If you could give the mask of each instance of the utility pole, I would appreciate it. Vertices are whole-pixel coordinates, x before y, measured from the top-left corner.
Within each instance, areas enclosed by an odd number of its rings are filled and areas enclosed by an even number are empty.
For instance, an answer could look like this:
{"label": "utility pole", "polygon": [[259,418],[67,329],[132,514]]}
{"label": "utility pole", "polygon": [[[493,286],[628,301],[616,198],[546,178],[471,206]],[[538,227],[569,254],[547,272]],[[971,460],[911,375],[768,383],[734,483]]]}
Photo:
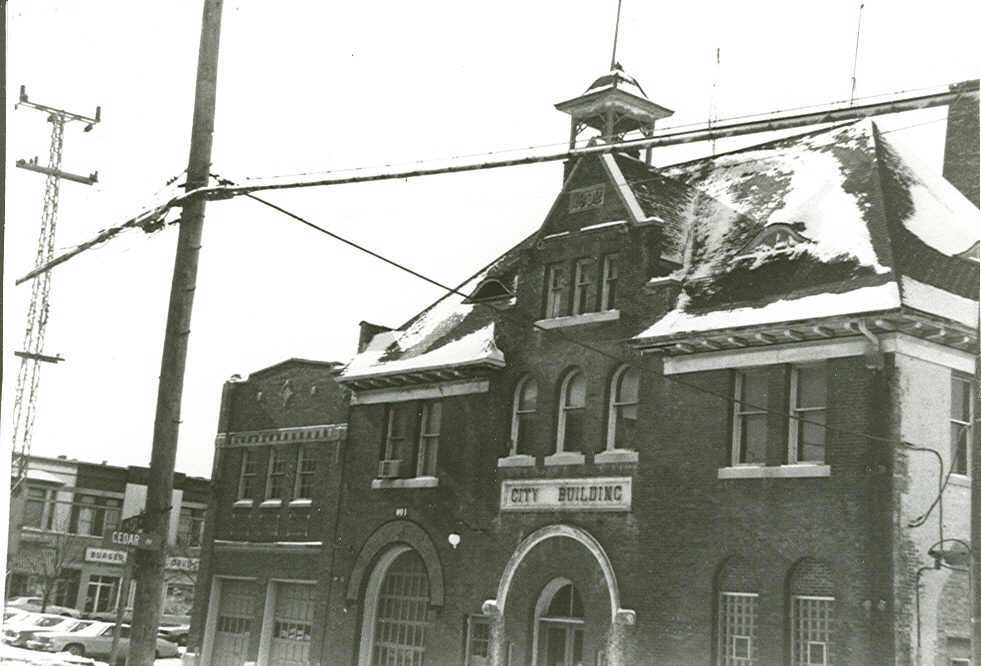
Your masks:
{"label": "utility pole", "polygon": [[[196,195],[183,205],[171,290],[161,364],[143,530],[157,538],[158,550],[134,550],[134,573],[137,583],[129,660],[130,666],[150,666],[154,660],[161,611],[165,557],[170,511],[180,509],[171,507],[173,478],[180,419],[180,411],[190,325],[206,201]],[[185,189],[189,191],[208,185],[213,135],[221,15],[223,0],[204,0],[190,148]]]}

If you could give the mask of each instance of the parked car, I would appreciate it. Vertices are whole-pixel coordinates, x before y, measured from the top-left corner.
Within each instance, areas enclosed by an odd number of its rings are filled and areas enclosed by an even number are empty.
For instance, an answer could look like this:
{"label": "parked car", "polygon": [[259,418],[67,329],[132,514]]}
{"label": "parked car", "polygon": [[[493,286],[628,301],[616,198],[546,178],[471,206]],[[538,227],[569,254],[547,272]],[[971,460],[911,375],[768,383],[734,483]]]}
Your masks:
{"label": "parked car", "polygon": [[33,639],[37,632],[74,632],[89,626],[91,622],[65,616],[49,614],[40,614],[33,617],[28,621],[22,622],[13,627],[5,627],[3,631],[4,641],[18,647],[26,647],[29,640]]}
{"label": "parked car", "polygon": [[158,636],[167,640],[175,643],[180,646],[186,646],[190,626],[186,624],[181,625],[161,626],[158,631]]}
{"label": "parked car", "polygon": [[[92,622],[91,625],[76,632],[38,632],[28,644],[28,648],[52,652],[67,652],[76,656],[107,657],[111,654],[114,624],[105,622]],[[157,637],[155,654],[157,658],[177,657],[179,653],[176,643]],[[129,650],[130,625],[120,625],[119,651],[124,654]]]}
{"label": "parked car", "polygon": [[35,618],[40,617],[40,614],[27,611],[14,611],[8,615],[9,610],[4,612],[4,620],[0,637],[5,640],[5,632],[15,630],[23,625],[31,623]]}
{"label": "parked car", "polygon": [[[22,596],[8,599],[4,607],[11,609],[20,609],[35,612],[42,613],[43,599],[38,596]],[[48,603],[43,612],[48,613],[73,617],[78,618],[81,614],[77,609],[56,605],[52,603]]]}

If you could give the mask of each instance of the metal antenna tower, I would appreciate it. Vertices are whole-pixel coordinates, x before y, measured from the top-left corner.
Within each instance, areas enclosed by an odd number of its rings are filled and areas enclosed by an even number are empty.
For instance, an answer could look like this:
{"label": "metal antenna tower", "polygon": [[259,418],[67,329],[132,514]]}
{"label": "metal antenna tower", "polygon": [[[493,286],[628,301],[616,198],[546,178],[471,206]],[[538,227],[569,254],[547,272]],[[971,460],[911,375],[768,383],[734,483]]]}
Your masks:
{"label": "metal antenna tower", "polygon": [[[44,354],[44,342],[49,313],[50,274],[46,274],[34,283],[28,310],[23,350],[14,353],[21,359],[17,378],[13,419],[13,452],[12,471],[15,477],[11,492],[15,493],[26,473],[34,422],[41,362],[56,363],[62,361],[63,357]],[[94,117],[88,117],[32,102],[28,99],[25,88],[21,85],[18,107],[23,106],[45,112],[52,126],[48,166],[39,166],[37,156],[31,160],[18,160],[15,166],[47,175],[40,229],[34,266],[40,266],[53,258],[54,253],[60,182],[62,178],[89,185],[97,183],[97,171],[86,177],[62,171],[61,168],[65,125],[74,119],[85,123],[84,131],[89,132],[100,120],[101,110],[98,106]]]}

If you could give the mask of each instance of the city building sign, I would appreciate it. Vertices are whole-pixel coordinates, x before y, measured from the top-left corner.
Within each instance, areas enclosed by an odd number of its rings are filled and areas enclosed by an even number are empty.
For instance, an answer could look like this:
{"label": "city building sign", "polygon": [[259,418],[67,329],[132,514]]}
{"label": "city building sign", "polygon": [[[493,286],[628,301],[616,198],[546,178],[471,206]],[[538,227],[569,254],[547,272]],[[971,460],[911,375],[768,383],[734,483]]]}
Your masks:
{"label": "city building sign", "polygon": [[630,477],[597,477],[592,478],[558,479],[516,479],[503,481],[501,487],[501,502],[500,507],[502,511],[630,511],[632,496],[632,481]]}

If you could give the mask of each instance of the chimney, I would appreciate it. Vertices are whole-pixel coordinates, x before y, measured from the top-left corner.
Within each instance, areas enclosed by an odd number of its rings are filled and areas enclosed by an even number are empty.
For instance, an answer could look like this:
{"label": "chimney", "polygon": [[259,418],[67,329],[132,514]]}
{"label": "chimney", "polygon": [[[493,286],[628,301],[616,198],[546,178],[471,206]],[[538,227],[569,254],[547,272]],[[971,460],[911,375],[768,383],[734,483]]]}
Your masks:
{"label": "chimney", "polygon": [[362,320],[359,325],[360,327],[358,345],[358,353],[362,352],[367,346],[376,334],[392,330],[391,328],[373,324]]}
{"label": "chimney", "polygon": [[981,180],[981,165],[979,165],[979,122],[978,79],[951,85],[951,91],[963,90],[964,94],[951,103],[948,110],[943,169],[943,176],[971,201],[975,206],[979,206],[979,180]]}

